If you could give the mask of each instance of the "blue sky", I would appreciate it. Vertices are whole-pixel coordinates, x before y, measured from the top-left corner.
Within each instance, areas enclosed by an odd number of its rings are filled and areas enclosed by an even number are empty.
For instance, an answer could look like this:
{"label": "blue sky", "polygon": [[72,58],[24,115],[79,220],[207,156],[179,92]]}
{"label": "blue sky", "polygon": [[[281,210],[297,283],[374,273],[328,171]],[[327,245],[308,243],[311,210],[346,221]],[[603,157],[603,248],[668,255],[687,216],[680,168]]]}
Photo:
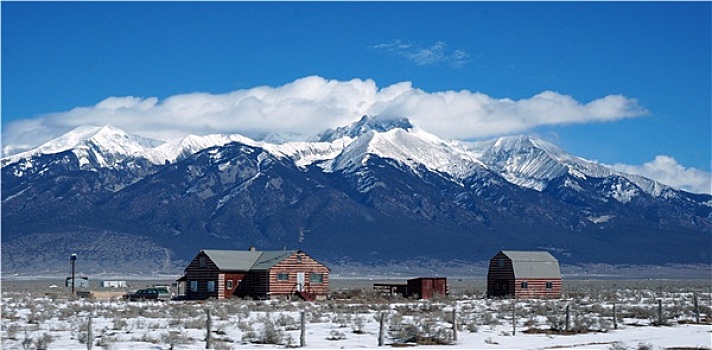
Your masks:
{"label": "blue sky", "polygon": [[249,135],[273,131],[298,137],[359,119],[359,113],[404,114],[425,129],[444,138],[483,139],[506,134],[529,133],[549,140],[575,155],[673,182],[692,178],[709,193],[711,118],[711,3],[607,2],[540,3],[478,2],[427,3],[418,2],[300,3],[84,2],[74,3],[2,2],[2,110],[3,148],[6,153],[34,146],[82,124],[109,124],[152,137],[178,136],[185,133],[240,132]]}

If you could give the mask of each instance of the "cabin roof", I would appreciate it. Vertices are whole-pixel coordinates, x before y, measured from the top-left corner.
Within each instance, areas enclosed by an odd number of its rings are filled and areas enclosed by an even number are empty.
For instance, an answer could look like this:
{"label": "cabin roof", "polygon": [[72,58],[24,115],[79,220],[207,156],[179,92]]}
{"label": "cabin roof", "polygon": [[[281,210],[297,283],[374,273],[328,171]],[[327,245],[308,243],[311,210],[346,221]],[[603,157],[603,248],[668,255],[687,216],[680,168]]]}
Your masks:
{"label": "cabin roof", "polygon": [[291,255],[296,251],[250,251],[228,250],[207,250],[202,250],[213,262],[220,270],[231,271],[258,271],[267,270]]}
{"label": "cabin roof", "polygon": [[512,262],[514,273],[516,278],[561,278],[560,270],[558,260],[549,253],[544,251],[510,251],[501,251],[501,253],[507,256]]}

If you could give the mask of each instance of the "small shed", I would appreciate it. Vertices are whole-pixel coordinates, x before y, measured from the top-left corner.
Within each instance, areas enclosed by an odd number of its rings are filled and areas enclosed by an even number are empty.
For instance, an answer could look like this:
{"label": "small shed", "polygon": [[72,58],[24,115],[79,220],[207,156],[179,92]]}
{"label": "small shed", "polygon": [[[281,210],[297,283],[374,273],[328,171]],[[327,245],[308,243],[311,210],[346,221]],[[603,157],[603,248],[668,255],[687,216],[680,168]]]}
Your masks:
{"label": "small shed", "polygon": [[408,294],[411,296],[417,295],[421,299],[431,299],[437,296],[444,297],[448,294],[446,277],[421,277],[419,278],[411,279],[407,281],[408,287]]}
{"label": "small shed", "polygon": [[422,299],[431,299],[437,296],[444,297],[448,295],[447,279],[443,277],[420,277],[418,278],[410,279],[405,283],[374,283],[374,290],[384,295],[392,296],[396,294],[401,294],[403,297],[410,298],[416,297]]}
{"label": "small shed", "polygon": [[[89,279],[88,277],[76,277],[76,279],[74,283],[74,287],[77,288],[90,288],[90,284]],[[65,282],[65,286],[67,287],[71,287],[72,285],[72,278],[70,277],[66,277]]]}
{"label": "small shed", "polygon": [[561,275],[558,260],[549,253],[544,251],[516,251],[502,250],[490,260],[487,282],[487,297],[535,298],[561,298]]}

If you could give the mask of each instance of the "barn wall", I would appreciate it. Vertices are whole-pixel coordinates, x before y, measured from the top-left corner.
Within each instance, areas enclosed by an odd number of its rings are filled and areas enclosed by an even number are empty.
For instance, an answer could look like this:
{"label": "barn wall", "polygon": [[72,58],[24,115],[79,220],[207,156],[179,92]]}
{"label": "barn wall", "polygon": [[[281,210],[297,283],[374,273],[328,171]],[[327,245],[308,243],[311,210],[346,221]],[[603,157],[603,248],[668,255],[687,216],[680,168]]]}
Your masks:
{"label": "barn wall", "polygon": [[[561,294],[561,285],[562,287],[561,279],[538,279],[522,278],[520,279],[516,279],[515,284],[515,296],[518,298],[560,298]],[[546,282],[552,282],[552,288],[548,289],[546,287]],[[528,288],[524,289],[522,287],[522,282],[527,282]]]}
{"label": "barn wall", "polygon": [[[487,285],[487,295],[490,297],[499,297],[503,296],[514,295],[515,291],[515,278],[511,259],[502,253],[499,253],[490,260],[488,272]],[[498,262],[502,258],[504,262],[504,266],[500,267]]]}

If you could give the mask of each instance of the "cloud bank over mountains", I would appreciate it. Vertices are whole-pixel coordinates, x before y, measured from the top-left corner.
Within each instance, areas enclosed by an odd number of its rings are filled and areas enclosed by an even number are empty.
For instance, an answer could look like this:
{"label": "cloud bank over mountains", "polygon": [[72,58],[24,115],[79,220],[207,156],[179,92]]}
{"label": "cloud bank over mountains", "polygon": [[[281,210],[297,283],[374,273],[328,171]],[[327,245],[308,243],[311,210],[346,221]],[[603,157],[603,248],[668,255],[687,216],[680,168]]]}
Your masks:
{"label": "cloud bank over mountains", "polygon": [[[497,98],[469,90],[428,92],[413,86],[411,82],[402,82],[381,88],[371,79],[333,80],[317,76],[308,76],[280,86],[260,86],[219,94],[197,92],[171,96],[162,100],[155,97],[109,97],[93,106],[77,107],[68,111],[47,114],[8,123],[3,131],[3,156],[31,149],[78,126],[111,124],[132,133],[161,140],[183,137],[191,134],[236,133],[251,137],[276,133],[290,141],[302,141],[326,129],[345,125],[365,115],[377,115],[383,118],[407,118],[414,124],[442,138],[465,140],[526,132],[540,126],[604,122],[643,116],[649,112],[634,99],[619,95],[609,95],[587,102],[580,102],[570,96],[552,91],[544,91],[532,97],[523,99]],[[631,166],[627,171],[638,173],[684,189],[709,193],[709,174],[695,169],[685,169],[670,157],[660,156],[652,162],[641,166]],[[624,170],[626,165],[617,164],[619,169]]]}
{"label": "cloud bank over mountains", "polygon": [[111,124],[131,132],[159,139],[178,137],[190,134],[225,133],[239,133],[249,136],[277,133],[289,140],[302,140],[325,129],[348,124],[365,114],[383,117],[407,117],[416,125],[445,139],[469,139],[524,132],[537,126],[608,121],[643,116],[648,112],[634,100],[620,95],[608,95],[584,104],[569,96],[551,91],[545,91],[530,98],[518,100],[491,97],[482,93],[465,90],[429,92],[413,87],[411,82],[401,82],[380,89],[372,79],[354,79],[347,81],[331,80],[312,75],[277,87],[261,86],[221,94],[195,93],[176,95],[160,100],[154,97],[109,97],[93,106],[77,107],[68,111],[48,114],[9,123],[3,132],[4,154],[13,153],[36,146],[77,126]]}

